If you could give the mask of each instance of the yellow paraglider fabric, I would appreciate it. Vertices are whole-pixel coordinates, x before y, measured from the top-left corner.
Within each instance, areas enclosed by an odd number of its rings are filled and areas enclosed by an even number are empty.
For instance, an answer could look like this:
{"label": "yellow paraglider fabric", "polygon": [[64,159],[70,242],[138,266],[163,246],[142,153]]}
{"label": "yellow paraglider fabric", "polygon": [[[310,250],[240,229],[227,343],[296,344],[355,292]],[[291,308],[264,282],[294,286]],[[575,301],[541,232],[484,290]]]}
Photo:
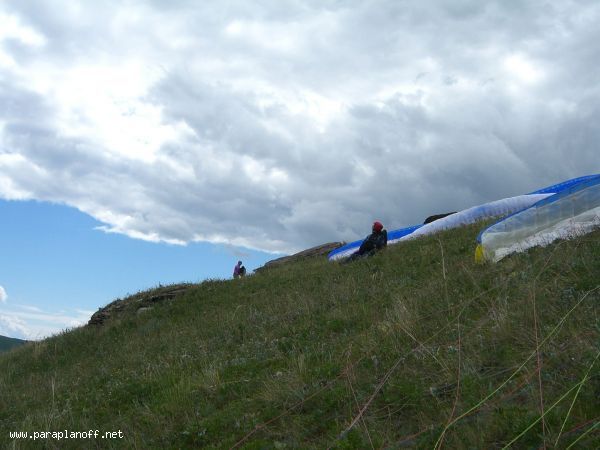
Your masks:
{"label": "yellow paraglider fabric", "polygon": [[484,254],[483,252],[483,248],[481,244],[479,244],[476,246],[475,253],[475,262],[481,264],[485,262]]}

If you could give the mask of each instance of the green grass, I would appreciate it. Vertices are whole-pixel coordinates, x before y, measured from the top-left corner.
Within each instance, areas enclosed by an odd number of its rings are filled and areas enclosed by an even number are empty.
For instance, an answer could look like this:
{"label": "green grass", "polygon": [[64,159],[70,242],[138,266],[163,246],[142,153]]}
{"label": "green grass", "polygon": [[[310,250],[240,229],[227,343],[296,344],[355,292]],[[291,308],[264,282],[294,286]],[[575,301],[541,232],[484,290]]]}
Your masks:
{"label": "green grass", "polygon": [[[596,448],[599,442],[600,390],[600,319],[600,232],[515,255],[493,265],[474,264],[474,240],[481,224],[390,247],[371,259],[341,266],[319,258],[279,267],[237,281],[211,280],[196,286],[173,302],[165,302],[140,315],[126,309],[120,317],[99,328],[80,328],[15,350],[0,357],[0,446],[11,448],[230,448],[239,442],[242,448],[435,448],[501,448],[518,437],[511,448],[565,448],[578,439],[574,448]],[[123,431],[121,440],[10,440],[9,431],[66,431]]]}

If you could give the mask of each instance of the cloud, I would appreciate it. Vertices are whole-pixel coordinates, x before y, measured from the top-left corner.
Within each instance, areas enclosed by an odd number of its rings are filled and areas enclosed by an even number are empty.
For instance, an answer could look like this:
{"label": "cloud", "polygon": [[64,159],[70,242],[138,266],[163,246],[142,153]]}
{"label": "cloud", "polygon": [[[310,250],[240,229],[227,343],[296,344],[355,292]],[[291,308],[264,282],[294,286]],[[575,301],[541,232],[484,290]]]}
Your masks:
{"label": "cloud", "polygon": [[30,333],[30,331],[26,325],[24,321],[16,317],[9,315],[5,315],[0,313],[0,335],[4,336],[20,338],[21,339],[27,339]]}
{"label": "cloud", "polygon": [[389,229],[422,222],[425,217],[533,190],[568,178],[600,171],[596,146],[599,138],[600,96],[594,63],[600,56],[600,6],[593,2],[565,2],[549,6],[539,0],[520,5],[473,1],[403,4],[393,1],[339,3],[307,1],[288,2],[264,1],[250,6],[241,0],[226,10],[214,3],[138,1],[117,7],[73,1],[56,8],[12,0],[0,7],[0,23],[11,24],[0,36],[0,198],[35,199],[69,204],[105,223],[100,229],[148,240],[182,244],[197,240],[288,253],[331,240],[354,239],[366,234],[373,219],[382,220]]}
{"label": "cloud", "polygon": [[61,330],[69,329],[83,325],[87,322],[94,311],[77,310],[73,311],[49,312],[44,311],[36,307],[24,305],[17,305],[10,308],[3,308],[0,312],[0,335],[30,340],[39,340],[57,333]]}
{"label": "cloud", "polygon": [[8,297],[8,296],[5,289],[1,286],[0,287],[0,303],[5,303]]}

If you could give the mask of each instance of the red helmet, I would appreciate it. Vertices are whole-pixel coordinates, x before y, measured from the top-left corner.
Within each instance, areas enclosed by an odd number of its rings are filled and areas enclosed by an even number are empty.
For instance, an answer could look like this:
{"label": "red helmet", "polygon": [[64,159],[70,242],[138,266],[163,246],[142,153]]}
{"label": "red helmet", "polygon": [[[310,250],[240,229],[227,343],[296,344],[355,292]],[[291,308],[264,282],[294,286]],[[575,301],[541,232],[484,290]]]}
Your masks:
{"label": "red helmet", "polygon": [[377,232],[381,232],[383,229],[383,225],[381,222],[377,221],[376,220],[373,224],[373,231]]}

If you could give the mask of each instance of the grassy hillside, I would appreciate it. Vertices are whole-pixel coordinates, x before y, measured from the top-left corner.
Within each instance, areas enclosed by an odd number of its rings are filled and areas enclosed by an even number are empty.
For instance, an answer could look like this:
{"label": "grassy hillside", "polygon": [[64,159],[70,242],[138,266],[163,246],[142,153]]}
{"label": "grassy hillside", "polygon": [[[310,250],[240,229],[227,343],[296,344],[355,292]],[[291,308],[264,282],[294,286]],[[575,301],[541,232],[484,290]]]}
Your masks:
{"label": "grassy hillside", "polygon": [[4,336],[0,336],[0,353],[7,351],[15,347],[22,345],[27,342],[27,341],[15,338],[6,337]]}
{"label": "grassy hillside", "polygon": [[[370,259],[343,266],[318,258],[276,268],[241,280],[204,282],[174,300],[164,302],[141,314],[127,310],[98,327],[81,328],[0,356],[0,448],[229,448],[236,445],[246,448],[503,448],[569,448],[597,448],[600,437],[600,320],[600,232],[507,258],[496,265],[476,265],[473,260],[474,240],[480,224],[391,247]],[[91,431],[122,431],[122,439],[11,440],[8,431]]]}

